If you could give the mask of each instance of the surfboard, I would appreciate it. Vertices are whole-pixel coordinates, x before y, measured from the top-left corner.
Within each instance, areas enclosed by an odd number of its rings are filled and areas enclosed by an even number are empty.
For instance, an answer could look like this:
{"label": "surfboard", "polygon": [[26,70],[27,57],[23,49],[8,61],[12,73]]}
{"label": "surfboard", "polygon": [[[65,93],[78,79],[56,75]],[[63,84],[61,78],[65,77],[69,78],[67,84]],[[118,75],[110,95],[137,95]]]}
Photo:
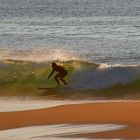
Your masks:
{"label": "surfboard", "polygon": [[40,87],[37,89],[41,90],[45,90],[56,89],[60,87],[58,87]]}

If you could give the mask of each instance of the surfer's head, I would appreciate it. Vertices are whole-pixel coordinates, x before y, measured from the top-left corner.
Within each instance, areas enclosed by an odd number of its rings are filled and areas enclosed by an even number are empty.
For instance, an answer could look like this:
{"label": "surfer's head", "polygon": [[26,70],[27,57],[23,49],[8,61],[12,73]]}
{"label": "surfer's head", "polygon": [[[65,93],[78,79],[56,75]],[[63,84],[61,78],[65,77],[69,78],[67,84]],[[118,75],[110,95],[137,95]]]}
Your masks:
{"label": "surfer's head", "polygon": [[54,68],[58,65],[56,63],[52,63],[52,67]]}

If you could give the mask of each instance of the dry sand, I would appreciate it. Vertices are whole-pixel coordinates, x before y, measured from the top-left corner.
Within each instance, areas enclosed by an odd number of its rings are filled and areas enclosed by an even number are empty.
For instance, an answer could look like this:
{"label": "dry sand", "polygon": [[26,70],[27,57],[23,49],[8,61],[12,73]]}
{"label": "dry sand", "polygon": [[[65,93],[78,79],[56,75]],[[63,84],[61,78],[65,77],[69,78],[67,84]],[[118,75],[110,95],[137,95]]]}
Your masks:
{"label": "dry sand", "polygon": [[69,105],[62,105],[57,107],[53,107],[45,109],[32,110],[28,111],[6,112],[0,112],[0,130],[15,128],[21,127],[38,125],[55,124],[70,124],[68,123],[77,124],[89,124],[87,123],[94,124],[117,124],[128,125],[125,129],[110,131],[85,134],[75,135],[71,137],[77,137],[98,138],[107,138],[105,139],[121,138],[128,139],[126,138],[133,139],[140,139],[140,102],[132,102],[128,101],[130,102],[120,102],[98,103],[89,103],[85,104]]}

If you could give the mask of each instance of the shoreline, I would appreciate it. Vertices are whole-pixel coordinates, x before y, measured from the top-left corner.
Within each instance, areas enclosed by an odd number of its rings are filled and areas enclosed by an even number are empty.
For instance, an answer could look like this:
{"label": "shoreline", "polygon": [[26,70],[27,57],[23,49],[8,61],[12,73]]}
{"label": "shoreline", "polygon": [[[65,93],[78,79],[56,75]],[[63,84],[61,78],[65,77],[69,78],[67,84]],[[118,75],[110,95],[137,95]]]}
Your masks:
{"label": "shoreline", "polygon": [[140,101],[135,102],[131,101],[121,102],[115,102],[93,103],[86,103],[76,104],[62,105],[54,107],[47,108],[45,109],[29,110],[25,111],[9,112],[0,112],[0,130],[4,130],[23,127],[32,126],[44,125],[59,124],[117,124],[129,126],[124,129],[111,131],[104,132],[100,132],[85,134],[77,134],[70,137],[77,137],[84,138],[82,137],[91,138],[109,138],[113,139],[117,138],[132,139],[136,139],[140,138],[140,118],[140,114],[139,110],[140,106]]}

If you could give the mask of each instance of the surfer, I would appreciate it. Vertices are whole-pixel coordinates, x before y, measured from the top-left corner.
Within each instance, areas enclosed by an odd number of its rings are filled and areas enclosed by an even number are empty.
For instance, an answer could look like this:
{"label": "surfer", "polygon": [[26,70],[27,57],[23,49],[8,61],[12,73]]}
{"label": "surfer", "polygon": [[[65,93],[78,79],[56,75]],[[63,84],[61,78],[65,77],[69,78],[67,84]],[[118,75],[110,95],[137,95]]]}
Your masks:
{"label": "surfer", "polygon": [[60,86],[59,78],[66,86],[67,84],[67,82],[63,79],[67,74],[67,72],[64,67],[60,66],[55,63],[52,63],[52,68],[53,68],[51,73],[49,74],[48,79],[51,77],[54,72],[58,72],[54,77],[54,78],[58,85],[59,88]]}

